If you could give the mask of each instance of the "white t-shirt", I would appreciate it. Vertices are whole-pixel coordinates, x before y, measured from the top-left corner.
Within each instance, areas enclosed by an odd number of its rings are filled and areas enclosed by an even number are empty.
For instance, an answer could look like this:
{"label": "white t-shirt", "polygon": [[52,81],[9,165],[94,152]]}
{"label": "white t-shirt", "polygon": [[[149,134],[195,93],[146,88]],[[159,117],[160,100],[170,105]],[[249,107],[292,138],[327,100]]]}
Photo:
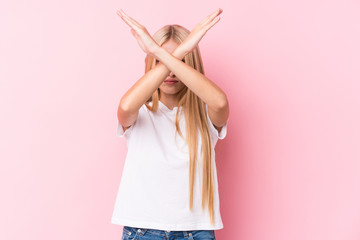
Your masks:
{"label": "white t-shirt", "polygon": [[[226,135],[228,122],[224,125],[219,133],[212,123],[207,112],[207,104],[205,104],[206,112],[211,134],[213,157],[212,161],[214,172],[214,203],[215,225],[211,224],[207,206],[202,210],[201,206],[202,168],[201,145],[201,137],[198,132],[198,146],[197,173],[195,174],[193,211],[189,211],[189,160],[187,143],[177,133],[175,142],[175,122],[177,106],[171,110],[159,100],[159,110],[153,113],[143,104],[139,110],[138,118],[132,126],[124,131],[121,125],[117,120],[117,137],[125,137],[128,150],[112,216],[111,223],[126,226],[173,231],[200,230],[215,230],[223,228],[219,205],[218,183],[214,148],[218,139],[224,139]],[[185,117],[180,113],[180,128],[183,135],[186,140]]]}

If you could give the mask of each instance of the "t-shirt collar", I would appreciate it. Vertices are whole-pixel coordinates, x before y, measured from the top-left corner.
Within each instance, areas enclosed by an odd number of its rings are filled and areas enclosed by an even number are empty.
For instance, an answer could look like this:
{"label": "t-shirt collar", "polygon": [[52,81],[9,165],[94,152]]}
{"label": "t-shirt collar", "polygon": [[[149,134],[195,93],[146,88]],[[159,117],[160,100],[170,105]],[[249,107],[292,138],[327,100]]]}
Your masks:
{"label": "t-shirt collar", "polygon": [[167,112],[176,112],[176,111],[178,107],[177,106],[173,107],[172,111],[171,109],[170,109],[164,104],[159,100],[158,99],[159,103],[159,107],[163,110]]}

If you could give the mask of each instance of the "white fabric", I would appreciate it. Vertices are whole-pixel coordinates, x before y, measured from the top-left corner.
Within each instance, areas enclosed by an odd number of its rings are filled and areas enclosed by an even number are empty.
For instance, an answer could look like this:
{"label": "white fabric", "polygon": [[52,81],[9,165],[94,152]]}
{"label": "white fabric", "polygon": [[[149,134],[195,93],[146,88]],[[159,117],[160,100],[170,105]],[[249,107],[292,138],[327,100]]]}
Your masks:
{"label": "white fabric", "polygon": [[[201,146],[201,137],[198,133],[198,158],[197,172],[195,176],[193,212],[189,211],[189,161],[187,144],[178,133],[175,140],[175,121],[177,106],[171,110],[159,100],[159,110],[153,113],[143,104],[139,111],[138,118],[132,126],[124,131],[121,124],[117,121],[117,137],[125,137],[128,150],[112,216],[111,223],[126,226],[173,231],[198,230],[214,230],[223,228],[219,206],[218,183],[215,160],[215,153],[214,148],[218,139],[224,139],[227,132],[227,123],[221,128],[220,135],[207,114],[207,117],[211,131],[213,157],[212,162],[214,169],[214,199],[215,225],[211,224],[206,204],[203,212],[201,208],[201,177],[202,169]],[[185,118],[181,113],[180,124],[181,132],[186,140]],[[207,113],[207,105],[205,105]]]}

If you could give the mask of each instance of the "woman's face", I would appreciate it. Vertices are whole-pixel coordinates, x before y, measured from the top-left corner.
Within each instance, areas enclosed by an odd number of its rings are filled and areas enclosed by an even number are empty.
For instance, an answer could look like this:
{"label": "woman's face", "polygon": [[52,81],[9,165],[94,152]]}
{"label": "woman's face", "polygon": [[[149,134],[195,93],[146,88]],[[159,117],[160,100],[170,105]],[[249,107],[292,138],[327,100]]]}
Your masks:
{"label": "woman's face", "polygon": [[[175,95],[187,85],[184,84],[170,71],[169,75],[168,75],[164,81],[160,86],[160,95]],[[170,53],[171,53],[176,49],[179,44],[178,44],[172,39],[170,39],[161,46]],[[174,79],[178,81],[175,83],[166,83],[165,81],[170,79]],[[156,64],[157,63],[160,61],[156,60]],[[184,62],[185,62],[184,58],[183,61]]]}

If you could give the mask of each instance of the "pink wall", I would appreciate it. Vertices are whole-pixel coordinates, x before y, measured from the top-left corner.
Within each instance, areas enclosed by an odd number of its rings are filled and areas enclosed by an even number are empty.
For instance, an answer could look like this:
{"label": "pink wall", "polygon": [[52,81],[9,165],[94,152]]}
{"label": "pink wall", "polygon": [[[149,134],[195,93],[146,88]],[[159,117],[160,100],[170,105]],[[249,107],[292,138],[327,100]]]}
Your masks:
{"label": "pink wall", "polygon": [[143,75],[145,56],[127,26],[115,12],[120,8],[146,26],[151,34],[165,24],[178,23],[190,29],[200,20],[220,6],[223,10],[220,21],[205,36],[200,43],[206,74],[227,93],[231,110],[227,138],[218,142],[217,151],[221,207],[224,229],[215,232],[217,239],[265,240],[360,240],[360,118],[359,73],[360,57],[359,1],[228,1],[182,1],[177,5],[172,1],[35,1],[9,1],[0,3],[0,105],[1,109],[0,132],[0,187],[1,191],[0,218],[0,239],[13,240],[39,240],[120,239],[122,227],[109,224],[126,152],[125,140],[116,137],[116,113],[118,102],[127,89]]}

